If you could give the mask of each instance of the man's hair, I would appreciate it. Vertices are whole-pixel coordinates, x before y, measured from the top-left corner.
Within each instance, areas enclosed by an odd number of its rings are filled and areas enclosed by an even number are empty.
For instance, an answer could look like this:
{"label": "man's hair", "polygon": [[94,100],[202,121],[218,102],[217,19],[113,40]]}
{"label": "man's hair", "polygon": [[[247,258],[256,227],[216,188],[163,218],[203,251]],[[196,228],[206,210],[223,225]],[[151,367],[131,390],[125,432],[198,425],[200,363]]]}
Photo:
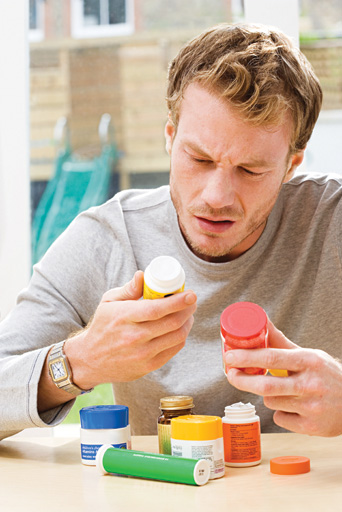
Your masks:
{"label": "man's hair", "polygon": [[209,90],[225,99],[250,123],[271,127],[280,125],[289,111],[293,121],[293,129],[290,145],[290,154],[304,149],[310,137],[320,111],[322,100],[322,91],[318,80],[309,62],[300,50],[296,48],[288,37],[276,28],[259,25],[238,25],[222,24],[209,29],[193,39],[184,46],[170,64],[168,76],[167,101],[172,121],[177,129],[182,98],[187,86],[195,82],[201,84]]}

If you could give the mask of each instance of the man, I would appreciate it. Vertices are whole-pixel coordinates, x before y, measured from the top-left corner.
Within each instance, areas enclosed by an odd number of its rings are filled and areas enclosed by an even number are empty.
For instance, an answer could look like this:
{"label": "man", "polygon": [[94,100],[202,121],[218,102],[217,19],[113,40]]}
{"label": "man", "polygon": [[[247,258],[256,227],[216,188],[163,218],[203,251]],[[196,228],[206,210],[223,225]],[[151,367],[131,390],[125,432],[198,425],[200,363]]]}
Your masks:
{"label": "man", "polygon": [[[29,288],[20,295],[17,307],[1,326],[1,428],[3,437],[30,426],[55,425],[64,418],[71,406],[73,396],[104,382],[112,382],[117,403],[128,405],[134,434],[155,434],[160,397],[174,394],[193,395],[197,413],[222,415],[226,405],[239,401],[252,401],[261,417],[264,433],[285,429],[316,435],[331,436],[342,434],[342,367],[339,361],[342,318],[341,263],[341,181],[335,177],[292,176],[301,162],[321,105],[321,88],[305,57],[279,32],[263,27],[221,25],[207,31],[188,43],[172,62],[169,73],[168,97],[169,117],[165,128],[166,146],[171,158],[170,187],[149,191],[122,191],[112,200],[79,216],[36,267]],[[227,380],[222,370],[219,317],[227,305],[244,299],[260,304],[269,315],[270,349],[231,351],[225,358],[230,367]],[[163,299],[142,301],[143,271],[154,257],[165,253],[177,258],[185,269],[188,291]],[[63,353],[69,362],[71,383],[66,390],[53,381],[47,367]],[[289,377],[244,375],[237,367],[286,368]]]}

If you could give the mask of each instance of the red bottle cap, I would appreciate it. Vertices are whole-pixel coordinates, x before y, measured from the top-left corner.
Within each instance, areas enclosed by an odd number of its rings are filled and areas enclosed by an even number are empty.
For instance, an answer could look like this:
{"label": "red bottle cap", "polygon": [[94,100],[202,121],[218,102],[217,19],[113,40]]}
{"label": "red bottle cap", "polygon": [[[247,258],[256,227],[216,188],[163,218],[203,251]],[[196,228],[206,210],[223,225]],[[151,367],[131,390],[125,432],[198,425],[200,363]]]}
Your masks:
{"label": "red bottle cap", "polygon": [[221,315],[221,332],[223,337],[232,336],[238,339],[250,339],[258,336],[267,324],[267,316],[264,310],[259,305],[249,302],[237,302],[227,307]]}
{"label": "red bottle cap", "polygon": [[296,456],[285,456],[281,457],[277,457],[270,460],[270,469],[271,473],[282,475],[293,475],[306,473],[310,471],[310,459],[306,457]]}

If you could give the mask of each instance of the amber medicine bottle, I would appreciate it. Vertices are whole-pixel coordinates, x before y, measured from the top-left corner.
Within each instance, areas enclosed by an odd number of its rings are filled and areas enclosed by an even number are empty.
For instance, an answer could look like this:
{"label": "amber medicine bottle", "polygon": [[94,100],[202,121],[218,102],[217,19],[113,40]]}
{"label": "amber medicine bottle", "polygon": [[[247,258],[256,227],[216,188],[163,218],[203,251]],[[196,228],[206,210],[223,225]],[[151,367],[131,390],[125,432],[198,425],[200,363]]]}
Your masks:
{"label": "amber medicine bottle", "polygon": [[158,431],[159,453],[171,455],[171,419],[184,415],[191,415],[194,407],[193,398],[189,396],[171,396],[169,397],[165,397],[160,400],[160,407],[161,413],[158,419]]}
{"label": "amber medicine bottle", "polygon": [[256,415],[255,408],[251,403],[246,404],[239,402],[225,408],[225,415],[222,419],[223,427],[224,453],[225,461],[225,465],[235,467],[246,467],[258,465],[261,461],[260,417]]}
{"label": "amber medicine bottle", "polygon": [[152,260],[145,270],[144,277],[144,286],[143,295],[144,299],[154,299],[166,297],[183,291],[185,283],[185,273],[178,260],[170,256],[159,256]]}

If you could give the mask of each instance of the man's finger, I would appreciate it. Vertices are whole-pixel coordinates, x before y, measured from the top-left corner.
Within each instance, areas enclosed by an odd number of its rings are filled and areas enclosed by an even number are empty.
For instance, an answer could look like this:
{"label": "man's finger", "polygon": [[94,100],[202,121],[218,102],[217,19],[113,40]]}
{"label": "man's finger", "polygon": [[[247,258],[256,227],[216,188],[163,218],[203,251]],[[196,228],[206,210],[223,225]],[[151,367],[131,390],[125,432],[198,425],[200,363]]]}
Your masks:
{"label": "man's finger", "polygon": [[150,300],[142,300],[134,304],[134,307],[130,307],[128,301],[132,300],[136,301],[142,297],[143,289],[144,275],[142,271],[137,271],[132,280],[127,283],[123,286],[109,290],[104,294],[101,303],[110,306],[110,304],[119,301],[126,301],[125,308],[127,308],[127,320],[134,322],[142,322],[155,321],[163,318],[168,315],[178,312],[192,305],[196,305],[197,297],[192,290],[185,291],[165,298]]}
{"label": "man's finger", "polygon": [[275,411],[280,410],[284,412],[293,413],[298,413],[298,412],[302,406],[300,402],[300,398],[295,396],[289,396],[285,397],[281,396],[264,396],[264,403],[267,408]]}
{"label": "man's finger", "polygon": [[165,365],[168,361],[172,358],[183,348],[184,348],[185,342],[181,342],[161,352],[154,357],[151,361],[153,365],[153,369],[158,369]]}
{"label": "man's finger", "polygon": [[280,411],[276,411],[273,416],[274,423],[277,425],[290,431],[302,434],[308,434],[308,428],[306,424],[305,419],[300,415],[295,413],[291,413]]}
{"label": "man's finger", "polygon": [[253,393],[264,397],[267,396],[296,396],[296,386],[294,381],[295,377],[288,377],[282,378],[270,376],[251,375],[232,367],[227,373],[227,378],[229,383],[239,390]]}
{"label": "man's finger", "polygon": [[168,315],[179,312],[186,309],[190,306],[194,306],[191,309],[191,315],[196,308],[197,297],[193,291],[187,291],[163,298],[151,300],[142,300],[137,303],[134,308],[131,308],[128,319],[133,322],[145,322],[154,321],[162,319]]}
{"label": "man's finger", "polygon": [[266,349],[239,349],[227,351],[224,355],[224,359],[227,365],[227,366],[237,368],[254,368],[273,369],[273,368],[295,372],[302,370],[307,364],[307,357],[311,356],[302,349],[295,350],[283,349],[275,349],[270,348]]}

